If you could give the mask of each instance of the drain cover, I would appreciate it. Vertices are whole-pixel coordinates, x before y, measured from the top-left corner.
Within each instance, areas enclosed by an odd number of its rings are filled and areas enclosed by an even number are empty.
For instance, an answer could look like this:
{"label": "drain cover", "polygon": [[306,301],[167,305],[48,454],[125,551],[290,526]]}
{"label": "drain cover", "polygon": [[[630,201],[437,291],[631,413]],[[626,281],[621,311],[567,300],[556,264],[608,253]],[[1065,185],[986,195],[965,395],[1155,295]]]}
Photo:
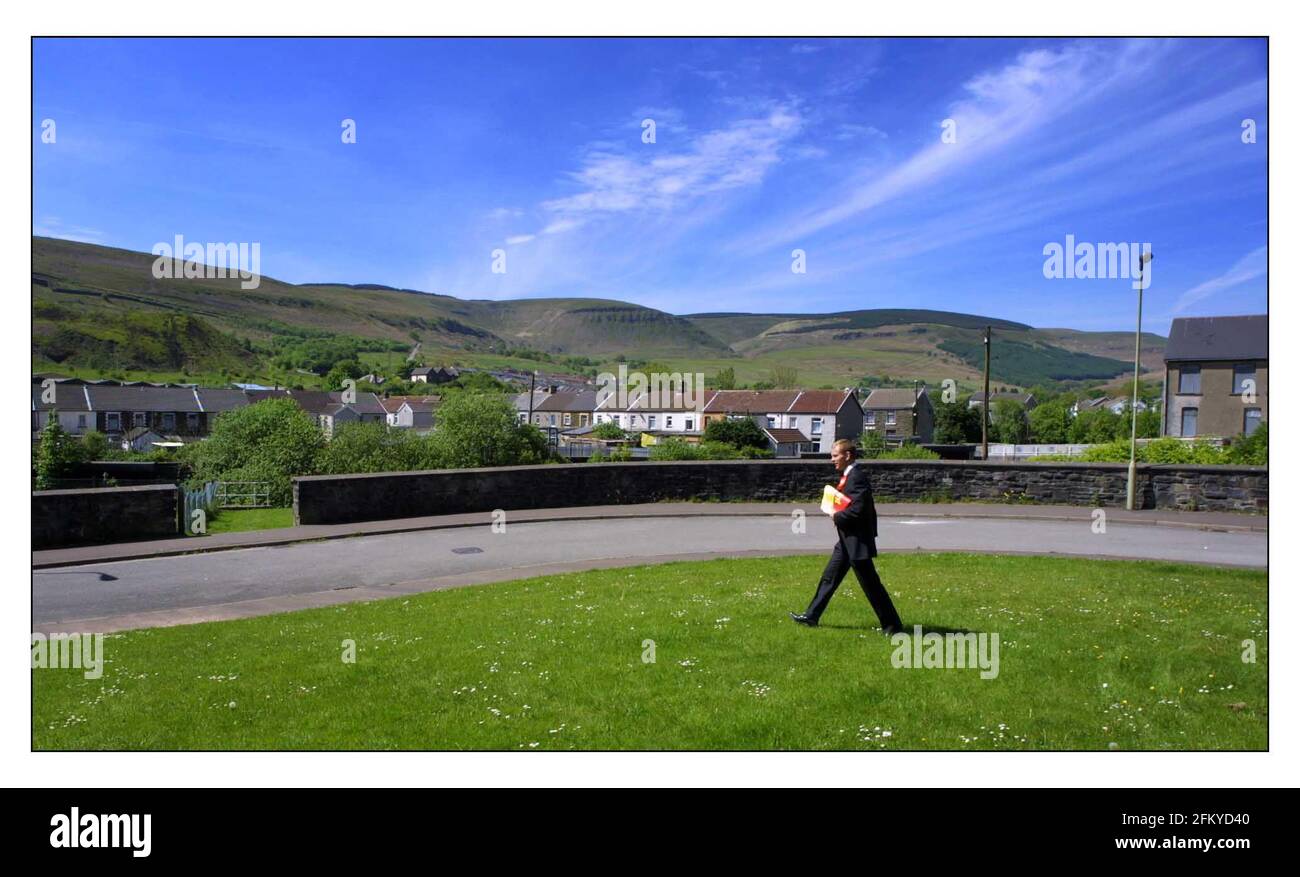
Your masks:
{"label": "drain cover", "polygon": [[462,547],[458,548],[453,548],[451,552],[459,554],[472,554],[483,553],[483,549],[476,547]]}

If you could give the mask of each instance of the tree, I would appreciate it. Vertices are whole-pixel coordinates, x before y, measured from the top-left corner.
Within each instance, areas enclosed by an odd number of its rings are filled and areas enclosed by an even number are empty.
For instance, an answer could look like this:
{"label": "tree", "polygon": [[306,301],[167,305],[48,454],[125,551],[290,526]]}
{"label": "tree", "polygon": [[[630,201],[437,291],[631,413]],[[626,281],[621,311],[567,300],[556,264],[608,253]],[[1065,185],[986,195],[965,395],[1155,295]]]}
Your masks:
{"label": "tree", "polygon": [[733,367],[729,367],[719,370],[715,378],[716,388],[720,390],[728,390],[735,389],[735,371]]}
{"label": "tree", "polygon": [[107,458],[110,451],[108,437],[96,430],[90,430],[83,435],[82,440],[85,460],[102,460]]}
{"label": "tree", "polygon": [[723,443],[737,448],[750,447],[761,449],[769,449],[769,443],[761,428],[751,418],[740,418],[736,419],[720,419],[711,421],[705,429],[703,437],[705,441]]}
{"label": "tree", "polygon": [[519,423],[516,410],[510,402],[500,397],[458,392],[445,400],[438,410],[438,425],[431,438],[432,456],[439,468],[471,468],[528,464],[545,462],[549,456],[545,436],[533,425]]}
{"label": "tree", "polygon": [[318,458],[317,472],[321,474],[337,474],[402,471],[434,467],[433,455],[427,441],[408,429],[390,429],[386,424],[375,422],[354,422],[340,425],[322,449]]}
{"label": "tree", "polygon": [[317,423],[290,398],[272,398],[248,406],[223,413],[217,417],[210,436],[203,441],[186,446],[184,452],[193,472],[193,481],[240,480],[270,482],[271,505],[286,506],[291,503],[291,480],[292,476],[312,474],[315,470],[318,455],[325,442]]}
{"label": "tree", "polygon": [[1103,444],[1114,440],[1122,435],[1122,420],[1121,416],[1104,407],[1082,410],[1074,419],[1070,431],[1070,441],[1074,443]]}
{"label": "tree", "polygon": [[594,427],[591,433],[591,437],[607,440],[622,440],[627,438],[627,433],[613,421],[604,421]]}
{"label": "tree", "polygon": [[862,433],[860,456],[864,458],[877,458],[886,451],[886,444],[882,435],[877,430],[869,430]]}
{"label": "tree", "polygon": [[797,369],[791,366],[778,366],[772,369],[771,378],[771,382],[776,389],[792,389],[798,387],[798,373]]}
{"label": "tree", "polygon": [[1053,400],[1038,405],[1028,412],[1029,430],[1033,441],[1040,443],[1068,443],[1072,420],[1068,404],[1063,400]]}
{"label": "tree", "polygon": [[1022,403],[1009,399],[1002,399],[994,402],[990,432],[997,441],[1010,444],[1021,444],[1027,441],[1029,433],[1029,423]]}
{"label": "tree", "polygon": [[48,413],[47,422],[42,430],[35,463],[36,475],[36,488],[41,490],[54,489],[58,479],[67,478],[75,466],[83,460],[83,451],[74,438],[64,431],[59,423],[57,411],[51,409]]}
{"label": "tree", "polygon": [[978,442],[982,438],[979,407],[971,408],[968,404],[967,399],[963,398],[950,402],[937,401],[933,403],[935,414],[935,441],[939,443],[956,444]]}

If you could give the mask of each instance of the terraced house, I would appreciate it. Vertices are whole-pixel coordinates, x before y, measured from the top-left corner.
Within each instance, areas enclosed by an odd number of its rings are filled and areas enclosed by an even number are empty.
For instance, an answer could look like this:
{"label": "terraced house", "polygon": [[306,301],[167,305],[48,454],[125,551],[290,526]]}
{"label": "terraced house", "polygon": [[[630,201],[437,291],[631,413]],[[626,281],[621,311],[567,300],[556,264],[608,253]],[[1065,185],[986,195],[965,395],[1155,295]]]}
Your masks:
{"label": "terraced house", "polygon": [[853,390],[721,390],[711,395],[705,406],[705,426],[714,419],[731,419],[743,417],[753,419],[764,429],[777,456],[796,456],[806,454],[829,454],[834,441],[840,438],[858,439],[863,430],[863,410]]}
{"label": "terraced house", "polygon": [[220,413],[249,404],[249,396],[239,389],[153,384],[140,382],[86,381],[79,379],[54,379],[52,400],[48,400],[47,387],[34,378],[32,388],[33,437],[37,437],[51,413],[57,411],[60,422],[66,432],[77,435],[96,430],[115,440],[134,430],[147,429],[163,436],[174,436],[181,440],[195,439],[209,434],[216,417]]}
{"label": "terraced house", "polygon": [[1268,419],[1268,354],[1267,315],[1176,318],[1172,323],[1165,353],[1165,375],[1162,399],[1164,411],[1163,434],[1178,437],[1228,437],[1251,433]]}
{"label": "terraced house", "polygon": [[862,405],[864,417],[863,432],[876,432],[887,440],[932,442],[934,431],[934,410],[926,390],[923,386],[918,390],[902,388],[883,388],[872,390]]}

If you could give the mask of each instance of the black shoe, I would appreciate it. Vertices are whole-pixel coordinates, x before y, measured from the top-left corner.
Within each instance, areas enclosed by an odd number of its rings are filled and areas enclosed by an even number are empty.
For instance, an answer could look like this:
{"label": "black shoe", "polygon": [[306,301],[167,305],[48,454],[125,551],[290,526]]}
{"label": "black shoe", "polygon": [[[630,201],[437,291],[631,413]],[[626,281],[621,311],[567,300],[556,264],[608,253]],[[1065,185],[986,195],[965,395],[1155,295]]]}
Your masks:
{"label": "black shoe", "polygon": [[790,616],[796,623],[807,626],[812,627],[818,626],[818,620],[805,614],[796,614],[792,612]]}

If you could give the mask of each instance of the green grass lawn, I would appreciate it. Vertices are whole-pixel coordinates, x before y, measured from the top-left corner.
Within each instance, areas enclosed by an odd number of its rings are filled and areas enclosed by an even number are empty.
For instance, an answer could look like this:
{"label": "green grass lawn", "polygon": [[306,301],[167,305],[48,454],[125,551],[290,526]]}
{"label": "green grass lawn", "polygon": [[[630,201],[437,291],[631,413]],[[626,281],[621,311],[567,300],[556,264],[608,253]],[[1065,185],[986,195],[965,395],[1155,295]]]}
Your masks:
{"label": "green grass lawn", "polygon": [[207,528],[209,534],[290,527],[294,526],[292,508],[267,508],[263,509],[223,509],[208,519]]}
{"label": "green grass lawn", "polygon": [[[1266,749],[1267,737],[1267,576],[1261,572],[1158,563],[947,554],[883,556],[878,564],[906,625],[999,634],[999,675],[982,680],[978,669],[897,669],[863,595],[850,575],[817,629],[798,627],[785,614],[806,606],[823,560],[797,557],[680,563],[552,576],[228,622],[135,631],[107,638],[103,678],[88,681],[80,670],[32,670],[34,749],[861,749],[865,750]],[[1243,663],[1241,642],[1257,642],[1257,663]],[[343,662],[345,640],[355,641],[355,663]],[[654,662],[646,664],[646,640],[654,640]]]}

